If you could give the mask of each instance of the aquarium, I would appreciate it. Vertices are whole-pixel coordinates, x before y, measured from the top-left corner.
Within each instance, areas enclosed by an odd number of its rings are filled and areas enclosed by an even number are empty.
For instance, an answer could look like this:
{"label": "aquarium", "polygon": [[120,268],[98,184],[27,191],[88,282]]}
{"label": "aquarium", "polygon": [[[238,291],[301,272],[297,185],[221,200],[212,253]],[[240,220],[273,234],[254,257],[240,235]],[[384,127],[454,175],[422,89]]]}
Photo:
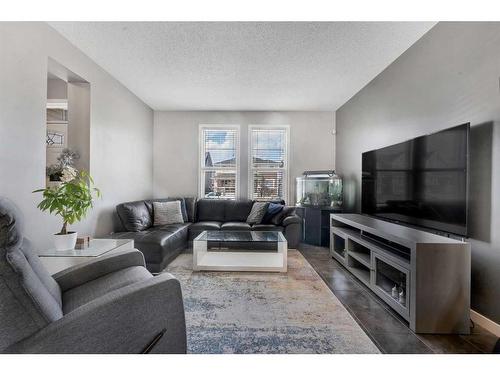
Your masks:
{"label": "aquarium", "polygon": [[304,206],[340,207],[342,204],[342,179],[332,171],[307,171],[300,177],[296,177],[296,191],[297,197],[296,201],[297,205]]}

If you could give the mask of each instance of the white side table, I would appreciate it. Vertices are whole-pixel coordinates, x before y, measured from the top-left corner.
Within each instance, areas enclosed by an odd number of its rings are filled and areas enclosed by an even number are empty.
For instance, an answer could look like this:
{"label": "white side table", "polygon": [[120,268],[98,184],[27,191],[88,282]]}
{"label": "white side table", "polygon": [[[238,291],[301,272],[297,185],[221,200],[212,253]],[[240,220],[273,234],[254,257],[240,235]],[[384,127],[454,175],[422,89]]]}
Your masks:
{"label": "white side table", "polygon": [[108,255],[120,251],[130,249],[134,249],[134,240],[128,239],[92,239],[89,244],[89,248],[78,250],[72,250],[58,251],[54,249],[50,249],[38,252],[38,255],[46,269],[52,275],[67,268],[86,262],[104,255]]}

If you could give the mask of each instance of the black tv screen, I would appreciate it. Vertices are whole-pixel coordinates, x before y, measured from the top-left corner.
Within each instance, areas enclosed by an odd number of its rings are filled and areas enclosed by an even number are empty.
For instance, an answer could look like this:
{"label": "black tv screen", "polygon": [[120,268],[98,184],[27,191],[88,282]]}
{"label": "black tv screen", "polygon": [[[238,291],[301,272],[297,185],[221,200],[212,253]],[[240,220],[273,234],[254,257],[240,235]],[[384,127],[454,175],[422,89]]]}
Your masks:
{"label": "black tv screen", "polygon": [[468,174],[468,151],[469,123],[420,137],[404,142],[362,154],[362,213],[392,221],[414,225],[463,236],[467,236]]}

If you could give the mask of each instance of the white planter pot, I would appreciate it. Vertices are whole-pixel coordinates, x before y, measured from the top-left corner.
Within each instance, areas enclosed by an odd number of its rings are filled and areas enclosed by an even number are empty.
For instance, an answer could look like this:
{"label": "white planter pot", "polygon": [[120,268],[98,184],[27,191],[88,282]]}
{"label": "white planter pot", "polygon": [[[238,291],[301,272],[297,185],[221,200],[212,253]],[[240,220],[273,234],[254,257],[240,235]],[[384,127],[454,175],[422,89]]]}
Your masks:
{"label": "white planter pot", "polygon": [[55,234],[53,235],[55,248],[57,251],[72,250],[75,248],[77,239],[77,232],[70,232],[67,234],[63,235],[59,234]]}

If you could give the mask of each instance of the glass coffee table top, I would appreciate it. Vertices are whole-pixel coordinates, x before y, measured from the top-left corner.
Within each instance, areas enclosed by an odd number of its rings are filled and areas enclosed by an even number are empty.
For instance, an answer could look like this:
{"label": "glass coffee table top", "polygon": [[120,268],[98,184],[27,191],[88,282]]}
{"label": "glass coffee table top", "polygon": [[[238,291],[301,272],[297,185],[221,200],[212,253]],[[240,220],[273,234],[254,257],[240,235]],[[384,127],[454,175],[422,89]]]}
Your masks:
{"label": "glass coffee table top", "polygon": [[277,231],[273,232],[274,231],[203,231],[194,241],[203,241],[234,242],[260,242],[271,243],[282,242],[286,241],[282,233]]}

